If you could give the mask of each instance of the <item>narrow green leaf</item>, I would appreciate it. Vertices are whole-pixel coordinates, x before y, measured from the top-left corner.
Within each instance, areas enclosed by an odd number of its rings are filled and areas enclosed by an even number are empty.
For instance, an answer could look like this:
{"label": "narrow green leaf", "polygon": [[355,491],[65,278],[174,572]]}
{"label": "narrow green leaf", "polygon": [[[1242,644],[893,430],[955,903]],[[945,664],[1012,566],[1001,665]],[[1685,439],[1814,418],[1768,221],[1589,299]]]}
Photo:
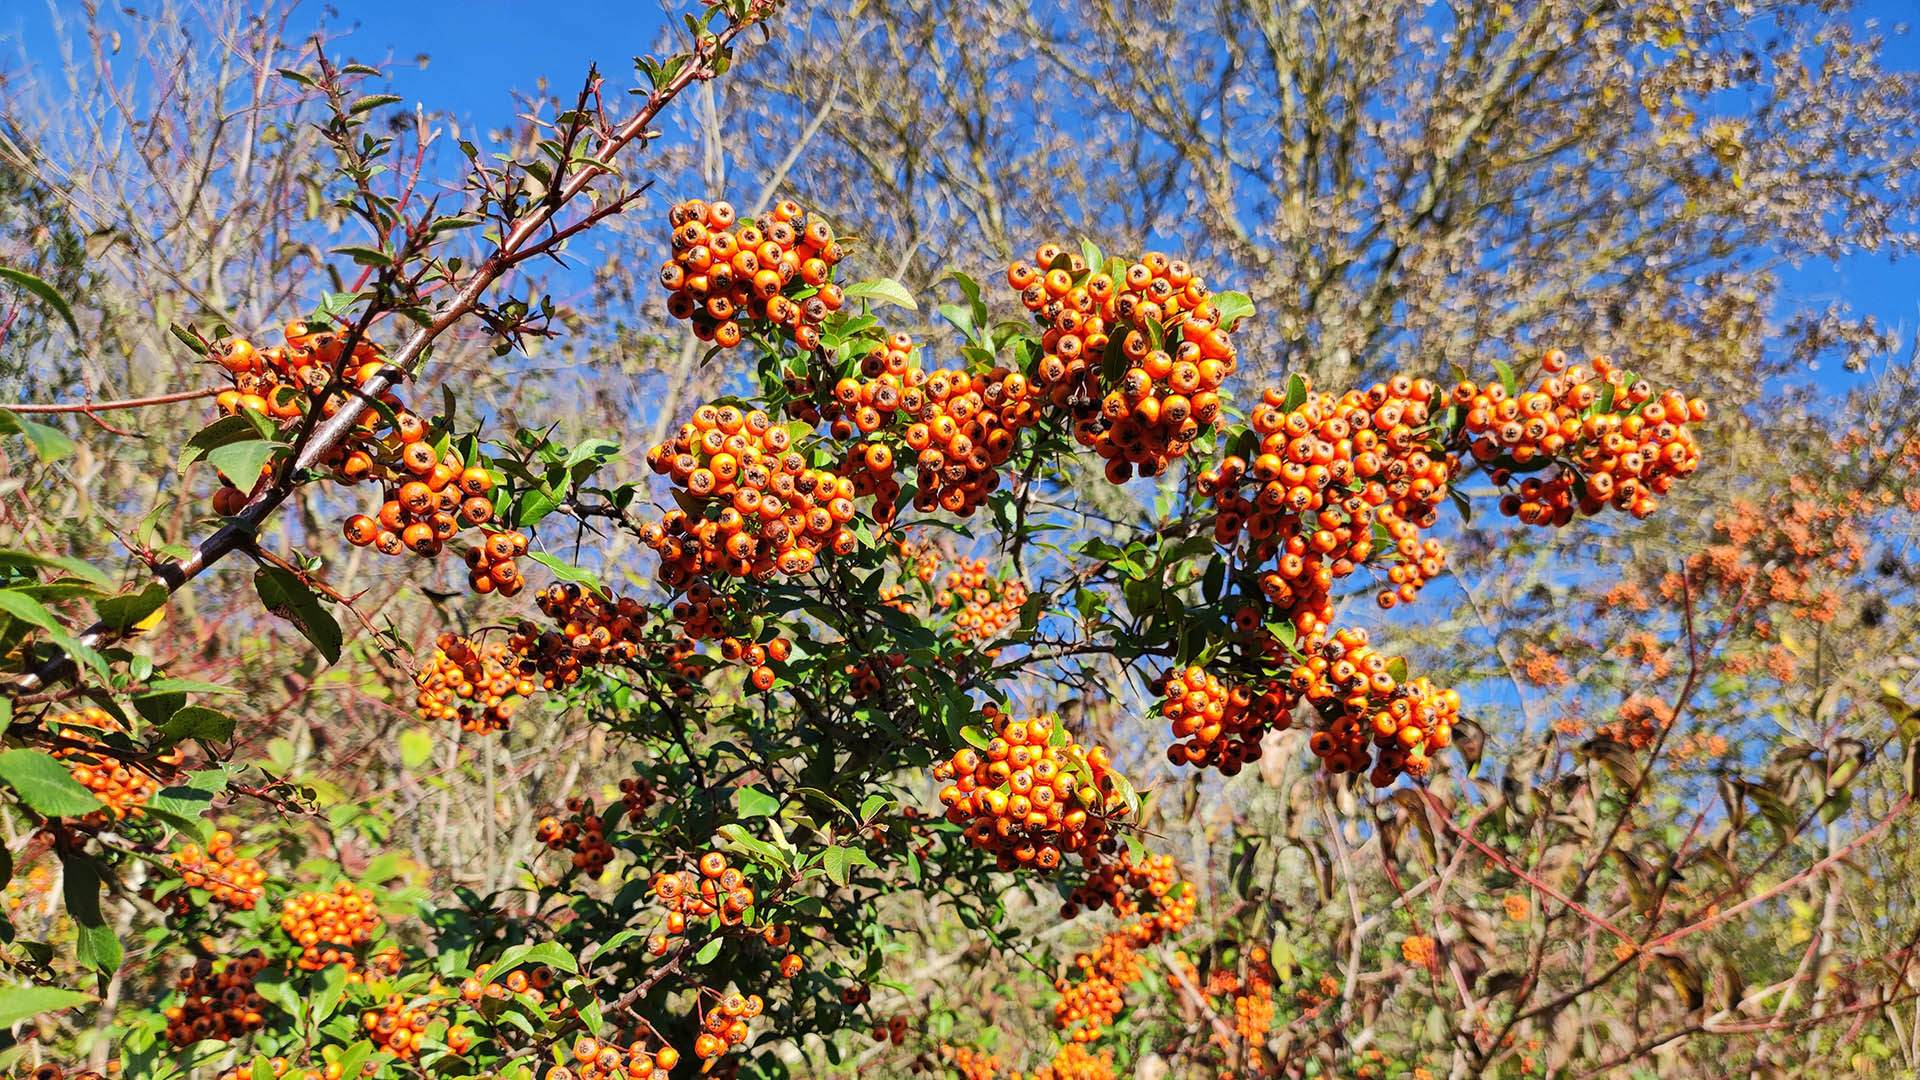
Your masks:
{"label": "narrow green leaf", "polygon": [[58,988],[27,985],[11,985],[0,988],[0,1030],[19,1022],[45,1013],[80,1005],[96,999],[90,994]]}
{"label": "narrow green leaf", "polygon": [[74,452],[76,445],[72,439],[59,429],[44,423],[27,419],[0,408],[0,434],[15,433],[22,435],[34,449],[37,458],[43,463],[49,463],[63,459]]}
{"label": "narrow green leaf", "polygon": [[8,267],[0,267],[0,280],[6,280],[39,298],[57,313],[77,339],[79,331],[73,312],[65,299],[53,285],[36,276],[20,270]]}
{"label": "narrow green leaf", "polygon": [[261,568],[255,575],[256,590],[267,610],[291,621],[331,664],[339,659],[343,639],[339,625],[321,605],[314,593],[292,573],[282,568],[270,566]]}

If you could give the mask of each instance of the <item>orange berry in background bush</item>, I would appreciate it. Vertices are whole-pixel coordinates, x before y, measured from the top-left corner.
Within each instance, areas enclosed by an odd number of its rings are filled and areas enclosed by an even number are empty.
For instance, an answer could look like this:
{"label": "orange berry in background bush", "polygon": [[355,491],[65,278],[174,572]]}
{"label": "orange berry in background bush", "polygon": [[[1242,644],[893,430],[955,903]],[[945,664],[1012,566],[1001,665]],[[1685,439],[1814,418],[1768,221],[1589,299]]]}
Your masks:
{"label": "orange berry in background bush", "polygon": [[989,641],[1018,619],[1028,594],[1024,583],[1016,579],[1003,579],[989,575],[985,559],[961,560],[957,568],[949,571],[934,599],[935,606],[953,612],[956,638],[963,642]]}
{"label": "orange berry in background bush", "polygon": [[1070,740],[1050,716],[1020,721],[988,704],[980,716],[993,726],[994,736],[984,749],[965,748],[934,767],[932,776],[946,784],[939,793],[949,822],[966,826],[965,836],[971,844],[994,854],[1003,870],[1023,865],[1050,874],[1068,854],[1095,861],[1113,823],[1127,812],[1103,747],[1086,748]]}
{"label": "orange berry in background bush", "polygon": [[484,734],[505,731],[519,705],[536,691],[533,679],[519,670],[520,665],[508,643],[498,641],[481,644],[461,635],[442,633],[437,640],[434,654],[415,676],[417,716],[426,721],[457,721],[463,730]]}
{"label": "orange berry in background bush", "polygon": [[667,310],[674,318],[689,321],[697,338],[728,348],[740,343],[745,333],[759,329],[776,329],[791,337],[804,351],[818,348],[820,322],[844,304],[844,294],[830,279],[845,250],[823,219],[809,218],[796,202],[784,200],[752,222],[739,222],[731,203],[689,199],[670,208],[673,255],[660,269],[659,280],[668,293]]}
{"label": "orange berry in background bush", "polygon": [[303,970],[317,971],[336,962],[351,971],[358,965],[354,950],[371,939],[373,932],[383,924],[372,894],[365,890],[357,890],[349,883],[343,882],[328,892],[306,892],[285,898],[279,920],[281,928],[303,949],[297,964]]}
{"label": "orange berry in background bush", "polygon": [[[233,836],[225,830],[215,831],[203,851],[198,845],[186,844],[175,853],[174,862],[186,887],[206,889],[214,902],[236,910],[252,910],[264,895],[265,871],[255,859],[238,856],[233,846]],[[181,892],[173,895],[185,897]]]}
{"label": "orange berry in background bush", "polygon": [[551,817],[544,818],[536,825],[535,838],[555,851],[572,851],[571,865],[591,877],[599,875],[613,859],[614,850],[605,837],[603,820],[589,799],[573,798],[566,803],[570,819],[564,822]]}
{"label": "orange berry in background bush", "polygon": [[182,1001],[164,1010],[165,1036],[169,1043],[179,1048],[203,1040],[230,1041],[263,1026],[268,1005],[255,988],[255,978],[268,962],[258,949],[224,961],[202,959],[180,971],[175,985]]}

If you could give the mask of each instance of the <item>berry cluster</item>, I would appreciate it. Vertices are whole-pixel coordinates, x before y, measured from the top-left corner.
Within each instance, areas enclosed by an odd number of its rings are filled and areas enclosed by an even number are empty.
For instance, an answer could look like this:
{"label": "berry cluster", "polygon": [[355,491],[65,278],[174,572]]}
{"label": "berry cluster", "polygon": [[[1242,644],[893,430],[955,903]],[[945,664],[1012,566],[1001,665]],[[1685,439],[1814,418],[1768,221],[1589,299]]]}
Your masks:
{"label": "berry cluster", "polygon": [[542,688],[550,690],[575,684],[583,670],[607,661],[629,661],[639,655],[648,614],[642,603],[630,597],[611,599],[597,590],[564,581],[537,593],[537,606],[556,626],[542,631],[525,622],[509,637],[509,648],[519,659],[520,675],[540,678]]}
{"label": "berry cluster", "polygon": [[[267,416],[279,423],[302,417],[312,399],[322,393],[338,369],[346,382],[356,387],[370,380],[384,365],[380,349],[365,339],[356,342],[350,357],[343,356],[346,343],[342,334],[295,320],[282,328],[284,344],[257,348],[248,338],[234,337],[215,343],[208,356],[228,372],[234,387],[215,396],[215,405],[223,415],[234,415],[244,410]],[[340,471],[356,452],[366,459],[365,439],[351,440],[327,463]],[[349,392],[329,395],[322,413],[331,416],[353,395]],[[362,427],[372,428],[379,413],[369,408],[362,420]],[[389,392],[380,401],[391,409],[400,409],[400,400]],[[364,475],[371,459],[355,462],[357,470]],[[359,476],[342,476],[351,482]]]}
{"label": "berry cluster", "polygon": [[520,672],[519,663],[506,641],[482,644],[462,635],[444,633],[438,636],[433,657],[415,676],[417,716],[426,721],[457,721],[463,730],[484,734],[505,731],[521,703],[536,691],[531,677]]}
{"label": "berry cluster", "polygon": [[368,1037],[378,1050],[388,1053],[401,1060],[410,1060],[419,1050],[426,1031],[439,1005],[430,1001],[410,1003],[403,995],[391,994],[381,1008],[362,1012],[362,1023]]}
{"label": "berry cluster", "polygon": [[665,1077],[679,1063],[679,1052],[667,1045],[654,1051],[638,1040],[623,1048],[614,1040],[603,1041],[587,1036],[581,1036],[572,1047],[572,1066],[558,1065],[546,1073],[547,1080],[641,1080],[655,1076]]}
{"label": "berry cluster", "polygon": [[728,348],[740,343],[747,320],[784,329],[803,350],[811,351],[820,345],[819,323],[845,303],[841,289],[829,280],[833,266],[843,257],[843,247],[825,221],[815,216],[811,221],[796,202],[782,201],[769,213],[736,229],[736,210],[726,202],[689,199],[669,209],[674,255],[661,267],[660,282],[668,292],[667,309],[673,317],[689,321],[697,338]]}
{"label": "berry cluster", "polygon": [[874,1042],[890,1042],[895,1046],[903,1044],[911,1027],[911,1019],[904,1014],[895,1014],[885,1023],[872,1028],[870,1033]]}
{"label": "berry cluster", "polygon": [[710,850],[699,858],[697,871],[685,869],[672,873],[656,873],[650,883],[650,890],[658,903],[666,910],[663,932],[650,939],[650,947],[656,956],[665,954],[669,937],[684,933],[689,921],[718,915],[723,925],[739,925],[755,900],[755,894],[739,869],[729,866],[725,854]]}
{"label": "berry cluster", "polygon": [[514,596],[524,587],[525,581],[514,558],[526,555],[530,538],[516,530],[483,530],[482,542],[468,548],[465,558],[469,571],[469,585],[479,595],[498,591],[503,596]]}
{"label": "berry cluster", "polygon": [[784,662],[791,656],[792,640],[777,636],[763,643],[747,640],[738,633],[745,623],[736,598],[718,594],[704,581],[695,580],[688,588],[686,596],[673,604],[672,615],[686,636],[682,646],[689,651],[698,641],[718,641],[721,658],[748,668],[750,681],[756,689],[764,691],[773,687],[776,676],[768,661]]}
{"label": "berry cluster", "polygon": [[[1236,353],[1209,291],[1186,263],[1152,251],[1115,274],[1086,264],[1054,243],[1037,249],[1034,264],[1018,261],[1008,270],[1008,282],[1045,327],[1034,375],[1056,406],[1072,409],[1076,439],[1107,461],[1106,474],[1115,483],[1134,475],[1159,476],[1220,413],[1219,388],[1236,367]],[[1117,349],[1121,374],[1113,380],[1104,375],[1108,352]]]}
{"label": "berry cluster", "polygon": [[1277,1063],[1266,1051],[1267,1038],[1272,1029],[1275,1012],[1273,997],[1276,978],[1267,950],[1256,946],[1247,953],[1243,975],[1229,968],[1214,969],[1202,985],[1197,968],[1184,952],[1174,956],[1180,972],[1168,976],[1169,989],[1188,989],[1203,996],[1216,1013],[1231,1013],[1239,1046],[1230,1045],[1226,1037],[1217,1032],[1211,1037],[1209,1051],[1220,1064],[1219,1080],[1236,1080],[1240,1077],[1275,1075]]}
{"label": "berry cluster", "polygon": [[[1331,624],[1331,584],[1371,561],[1398,560],[1388,573],[1394,588],[1380,595],[1383,607],[1412,600],[1422,585],[1441,570],[1442,549],[1419,535],[1436,521],[1458,463],[1425,434],[1438,391],[1429,381],[1397,375],[1387,381],[1339,395],[1313,392],[1307,379],[1296,376],[1293,392],[1269,387],[1249,417],[1257,444],[1251,462],[1233,455],[1199,475],[1196,487],[1218,504],[1215,540],[1231,545],[1244,533],[1251,541],[1255,565],[1274,564],[1257,576],[1258,588],[1281,620],[1295,626],[1301,641],[1315,642]],[[1392,541],[1389,550],[1377,550],[1376,526]]]}
{"label": "berry cluster", "polygon": [[1031,1074],[1028,1080],[1116,1080],[1115,1062],[1111,1051],[1103,1049],[1096,1054],[1080,1043],[1070,1042],[1060,1048],[1049,1062]]}
{"label": "berry cluster", "polygon": [[629,817],[638,818],[660,799],[659,789],[651,780],[643,777],[622,778],[618,786],[621,793],[621,799]]}
{"label": "berry cluster", "polygon": [[[1344,628],[1313,650],[1292,673],[1292,686],[1321,713],[1322,725],[1309,740],[1310,749],[1334,772],[1361,772],[1372,766],[1370,780],[1378,787],[1388,786],[1403,772],[1423,776],[1433,752],[1450,745],[1452,724],[1458,719],[1460,700],[1456,691],[1436,689],[1425,677],[1409,681],[1392,673],[1397,664],[1371,648],[1365,630]],[[1378,748],[1377,764],[1371,752]]]}
{"label": "berry cluster", "polygon": [[[96,707],[52,717],[48,723],[68,744],[53,749],[52,756],[67,762],[72,779],[88,789],[104,807],[80,818],[78,823],[94,829],[125,818],[143,816],[142,808],[158,789],[158,780],[147,770],[130,766],[109,752],[109,747],[96,733],[123,733],[125,728],[118,718]],[[175,766],[183,760],[183,753],[177,748],[154,757],[155,766]]]}
{"label": "berry cluster", "polygon": [[1595,515],[1608,506],[1644,518],[1658,506],[1658,497],[1696,470],[1701,454],[1687,423],[1706,420],[1706,403],[1671,390],[1659,396],[1645,380],[1633,380],[1604,357],[1567,370],[1565,353],[1552,349],[1541,361],[1547,377],[1533,390],[1511,396],[1502,383],[1479,387],[1463,381],[1453,389],[1453,402],[1464,409],[1463,433],[1470,437],[1474,459],[1492,465],[1496,484],[1509,485],[1513,472],[1552,464],[1546,476],[1529,476],[1500,501],[1501,512],[1529,524],[1562,526],[1577,514]]}
{"label": "berry cluster", "polygon": [[263,1026],[266,1002],[255,989],[254,979],[268,962],[258,949],[222,963],[205,959],[181,970],[176,983],[182,1002],[164,1009],[166,1040],[175,1047],[184,1047],[203,1040],[230,1041]]}
{"label": "berry cluster", "polygon": [[266,873],[257,860],[237,855],[232,834],[220,829],[211,836],[204,851],[197,845],[184,845],[173,857],[186,887],[206,889],[214,902],[235,910],[253,910],[263,896]]}
{"label": "berry cluster", "polygon": [[535,838],[553,851],[572,850],[572,866],[590,877],[597,877],[614,858],[614,850],[605,837],[603,821],[590,800],[576,797],[568,800],[566,807],[571,817],[564,823],[552,817],[545,817],[536,825]]}
{"label": "berry cluster", "polygon": [[935,779],[948,781],[939,793],[949,822],[966,825],[965,836],[972,845],[995,854],[1001,870],[1027,865],[1047,873],[1055,869],[1066,854],[1077,854],[1085,861],[1094,862],[1114,820],[1126,811],[1104,747],[1082,748],[1049,716],[1020,721],[988,704],[981,717],[992,724],[995,735],[982,752],[966,747],[932,769]]}
{"label": "berry cluster", "polygon": [[758,410],[744,411],[732,405],[702,405],[670,442],[653,448],[647,462],[701,508],[697,516],[680,509],[669,510],[661,522],[643,525],[640,539],[661,555],[661,581],[677,592],[708,573],[766,579],[777,573],[793,577],[811,570],[822,553],[850,554],[858,544],[847,525],[855,516],[853,480],[807,466],[807,457],[792,447],[792,434]]}
{"label": "berry cluster", "polygon": [[473,975],[463,980],[460,989],[460,999],[470,1005],[477,1005],[486,1000],[503,1000],[513,995],[525,994],[537,1004],[544,1002],[545,992],[553,983],[554,970],[546,965],[536,965],[529,969],[514,969],[498,980],[490,978],[493,964],[480,964]]}
{"label": "berry cluster", "polygon": [[867,655],[844,668],[849,680],[849,694],[855,701],[863,701],[879,695],[889,686],[898,682],[898,677],[891,674],[905,666],[906,655],[900,651]]}
{"label": "berry cluster", "polygon": [[1122,848],[1112,861],[1102,860],[1088,866],[1087,880],[1072,890],[1060,910],[1062,919],[1074,919],[1084,909],[1094,911],[1110,906],[1123,919],[1139,914],[1141,897],[1148,897],[1157,902],[1171,893],[1177,894],[1181,884],[1171,856],[1161,854],[1149,855],[1136,862],[1129,848]]}
{"label": "berry cluster", "polygon": [[998,1056],[964,1047],[956,1047],[942,1043],[937,1050],[940,1057],[948,1066],[959,1074],[960,1080],[996,1080],[1001,1065]]}
{"label": "berry cluster", "polygon": [[1115,892],[1110,901],[1116,914],[1128,921],[1104,936],[1098,948],[1074,957],[1075,976],[1058,979],[1054,987],[1062,996],[1055,1006],[1054,1023],[1057,1029],[1068,1031],[1074,1043],[1094,1041],[1125,1005],[1125,988],[1144,977],[1138,954],[1169,936],[1180,933],[1192,922],[1198,895],[1191,883],[1179,881],[1172,871],[1171,860],[1161,855],[1148,860],[1137,869],[1129,867],[1125,879],[1134,890]]}
{"label": "berry cluster", "polygon": [[701,1032],[696,1038],[693,1051],[705,1070],[730,1048],[743,1045],[750,1034],[749,1021],[762,1013],[765,1003],[758,994],[744,995],[737,992],[726,993],[713,1007],[705,1008],[701,1017]]}
{"label": "berry cluster", "polygon": [[329,892],[307,892],[285,898],[279,922],[282,928],[303,950],[297,962],[301,970],[316,971],[338,962],[352,974],[357,965],[353,950],[370,939],[382,922],[371,893],[355,889],[351,883],[342,882]]}
{"label": "berry cluster", "polygon": [[1291,726],[1291,713],[1299,695],[1280,679],[1267,680],[1261,693],[1244,684],[1228,684],[1203,668],[1192,665],[1184,670],[1171,670],[1153,681],[1149,688],[1162,698],[1158,710],[1169,721],[1174,742],[1168,746],[1167,755],[1171,763],[1218,767],[1223,774],[1230,776],[1261,755],[1261,738],[1268,730],[1284,730]]}
{"label": "berry cluster", "polygon": [[[381,482],[385,498],[376,516],[356,515],[346,520],[343,530],[346,539],[355,546],[370,546],[385,555],[400,555],[409,550],[423,557],[438,556],[445,544],[464,527],[484,525],[493,519],[493,505],[488,496],[494,485],[491,472],[477,465],[468,465],[454,449],[437,452],[425,422],[405,412],[394,421],[397,450],[391,463],[383,457],[370,459],[366,469],[355,477]],[[517,575],[488,578],[505,595],[516,593],[522,584]],[[486,591],[475,581],[476,591]]]}
{"label": "berry cluster", "polygon": [[1003,629],[1017,620],[1028,595],[1025,584],[1017,579],[1001,579],[988,574],[985,559],[961,560],[956,569],[948,571],[941,589],[934,597],[935,605],[953,612],[956,639],[962,642],[990,641]]}
{"label": "berry cluster", "polygon": [[1027,377],[1001,367],[988,371],[940,370],[927,375],[911,370],[904,379],[896,419],[904,422],[900,438],[915,455],[916,483],[915,509],[924,513],[939,509],[965,517],[971,515],[1001,483],[1000,469],[1011,457],[1021,431],[1039,422],[1038,404]]}

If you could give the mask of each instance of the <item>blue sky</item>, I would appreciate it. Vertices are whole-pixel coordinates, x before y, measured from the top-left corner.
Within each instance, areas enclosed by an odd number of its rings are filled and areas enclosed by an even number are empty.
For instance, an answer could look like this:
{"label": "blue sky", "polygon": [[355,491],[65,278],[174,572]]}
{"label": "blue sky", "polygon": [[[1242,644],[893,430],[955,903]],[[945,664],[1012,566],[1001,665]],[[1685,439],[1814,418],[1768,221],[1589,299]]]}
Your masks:
{"label": "blue sky", "polygon": [[[512,91],[531,92],[544,75],[558,92],[571,89],[589,62],[598,62],[614,86],[630,85],[632,57],[657,43],[669,17],[657,3],[548,3],[529,19],[527,5],[497,0],[333,0],[327,6],[309,5],[307,12],[347,35],[336,48],[358,60],[390,61],[394,92],[488,128],[512,114]],[[1838,298],[1900,330],[1909,342],[1920,323],[1920,263],[1899,264],[1880,256],[1811,264],[1786,272],[1784,308],[1816,307]],[[0,0],[0,53],[6,67],[15,67],[22,52],[31,58],[46,55],[48,7],[77,14],[78,2],[69,0]],[[1887,39],[1887,66],[1920,71],[1920,0],[1863,0],[1855,21],[1873,20]],[[428,57],[424,67],[413,61],[422,52]]]}

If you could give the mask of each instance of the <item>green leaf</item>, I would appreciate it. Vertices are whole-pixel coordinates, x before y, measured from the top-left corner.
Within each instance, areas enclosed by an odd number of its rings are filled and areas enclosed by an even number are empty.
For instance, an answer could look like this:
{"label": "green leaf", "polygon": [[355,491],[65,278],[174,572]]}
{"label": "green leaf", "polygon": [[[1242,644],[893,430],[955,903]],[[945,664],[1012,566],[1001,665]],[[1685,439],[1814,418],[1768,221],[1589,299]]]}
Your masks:
{"label": "green leaf", "polygon": [[357,264],[365,266],[380,267],[391,266],[392,258],[384,252],[377,249],[360,246],[342,246],[330,249],[330,253],[349,257]]}
{"label": "green leaf", "polygon": [[218,694],[231,695],[245,693],[240,688],[198,680],[178,678],[163,678],[150,681],[142,694],[181,693]]}
{"label": "green leaf", "polygon": [[1515,375],[1510,366],[1502,361],[1496,360],[1493,363],[1500,383],[1505,390],[1508,397],[1514,397],[1517,392],[1517,381]]}
{"label": "green leaf", "polygon": [[53,555],[10,549],[0,549],[0,566],[30,567],[37,566],[63,570],[103,588],[111,587],[112,579],[107,574],[86,561],[68,556]]}
{"label": "green leaf", "polygon": [[[530,488],[521,492],[515,502],[512,518],[516,528],[523,528],[537,522],[557,507],[562,500],[560,495],[544,488]],[[534,558],[544,561],[543,557],[535,553]]]}
{"label": "green leaf", "polygon": [[1289,412],[1301,406],[1306,400],[1308,392],[1307,383],[1302,375],[1296,373],[1288,376],[1286,394],[1282,408]]}
{"label": "green leaf", "polygon": [[736,810],[742,818],[754,818],[771,816],[779,811],[780,799],[751,786],[742,786],[736,790],[735,796]]}
{"label": "green leaf", "polygon": [[344,968],[338,965],[330,965],[322,972],[322,985],[311,1001],[311,1022],[318,1025],[333,1015],[344,995],[347,986]]}
{"label": "green leaf", "polygon": [[724,838],[734,848],[750,855],[784,873],[790,867],[790,861],[780,849],[747,833],[742,824],[730,823],[717,830],[717,834]]}
{"label": "green leaf", "polygon": [[696,954],[693,961],[696,966],[703,966],[709,963],[717,957],[724,940],[717,937],[708,941]]}
{"label": "green leaf", "polygon": [[1222,329],[1230,331],[1238,323],[1254,314],[1255,308],[1249,296],[1241,292],[1222,292],[1214,295],[1212,299],[1219,312],[1219,324]]}
{"label": "green leaf", "polygon": [[1103,265],[1105,260],[1100,248],[1089,239],[1081,237],[1081,252],[1083,260],[1090,271],[1095,270]]}
{"label": "green leaf", "polygon": [[858,849],[840,845],[835,845],[827,848],[822,854],[820,863],[829,878],[838,885],[844,886],[848,882],[852,868],[858,865],[870,866],[874,865],[864,852]]}
{"label": "green leaf", "polygon": [[141,622],[165,604],[170,593],[164,583],[149,582],[140,592],[99,598],[93,602],[93,608],[99,620],[118,632],[123,632]]}
{"label": "green leaf", "polygon": [[45,631],[49,639],[62,648],[71,659],[87,665],[104,678],[107,671],[106,661],[97,651],[80,643],[46,608],[33,598],[16,590],[0,590],[0,612]]}
{"label": "green leaf", "polygon": [[72,439],[59,429],[41,422],[26,419],[7,410],[0,409],[0,434],[17,433],[25,437],[42,463],[50,463],[70,456],[74,451],[76,445]]}
{"label": "green leaf", "polygon": [[339,659],[342,643],[342,635],[339,625],[321,605],[312,591],[292,573],[280,567],[262,567],[255,575],[256,590],[267,610],[291,621],[331,664]]}
{"label": "green leaf", "polygon": [[202,706],[189,706],[178,710],[161,728],[166,743],[170,744],[190,739],[198,739],[216,742],[225,742],[232,738],[236,722],[233,717],[220,711]]}
{"label": "green leaf", "polygon": [[286,444],[257,439],[229,442],[205,453],[206,460],[243,491],[249,489],[257,482],[265,465]]}
{"label": "green leaf", "polygon": [[589,572],[575,567],[561,560],[542,552],[529,552],[528,557],[550,569],[557,578],[586,585],[592,590],[604,596],[605,592],[596,576]]}
{"label": "green leaf", "polygon": [[189,438],[182,449],[177,466],[177,471],[184,471],[189,465],[203,457],[213,449],[237,442],[260,439],[260,433],[247,417],[239,415],[221,417]]}
{"label": "green leaf", "polygon": [[374,1052],[374,1047],[371,1041],[363,1039],[352,1043],[342,1051],[336,1062],[340,1067],[340,1076],[344,1078],[361,1076],[361,1067]]}
{"label": "green leaf", "polygon": [[[359,98],[348,107],[347,114],[351,116],[363,114],[374,109],[382,106],[399,102],[403,100],[399,95],[387,94],[374,94]],[[347,1073],[343,1070],[343,1075],[352,1075]]]}
{"label": "green leaf", "polygon": [[76,854],[62,855],[65,905],[76,926],[76,958],[84,965],[92,967],[103,975],[110,975],[118,970],[124,954],[122,946],[100,910],[99,901],[102,883],[97,865],[92,858]]}
{"label": "green leaf", "polygon": [[893,305],[910,310],[917,310],[917,304],[903,284],[889,278],[855,282],[844,289],[846,297],[864,299]]}
{"label": "green leaf", "polygon": [[0,1029],[8,1028],[21,1021],[52,1011],[70,1008],[96,999],[91,995],[76,991],[57,988],[27,985],[10,985],[0,988]]}
{"label": "green leaf", "polygon": [[24,271],[8,267],[0,267],[0,280],[8,281],[40,299],[55,311],[66,324],[75,337],[79,337],[79,330],[71,308],[65,299],[54,286],[42,279]]}
{"label": "green leaf", "polygon": [[415,727],[403,730],[397,738],[403,766],[410,770],[417,769],[429,760],[433,747],[432,733],[426,727]]}
{"label": "green leaf", "polygon": [[491,982],[500,982],[509,971],[522,966],[545,964],[574,974],[578,974],[578,965],[573,955],[557,943],[546,942],[537,944],[523,944],[507,948],[490,969],[488,977]]}
{"label": "green leaf", "polygon": [[0,776],[29,808],[46,817],[70,817],[81,816],[101,809],[101,804],[86,787],[74,780],[66,766],[43,751],[17,748],[0,753]]}

